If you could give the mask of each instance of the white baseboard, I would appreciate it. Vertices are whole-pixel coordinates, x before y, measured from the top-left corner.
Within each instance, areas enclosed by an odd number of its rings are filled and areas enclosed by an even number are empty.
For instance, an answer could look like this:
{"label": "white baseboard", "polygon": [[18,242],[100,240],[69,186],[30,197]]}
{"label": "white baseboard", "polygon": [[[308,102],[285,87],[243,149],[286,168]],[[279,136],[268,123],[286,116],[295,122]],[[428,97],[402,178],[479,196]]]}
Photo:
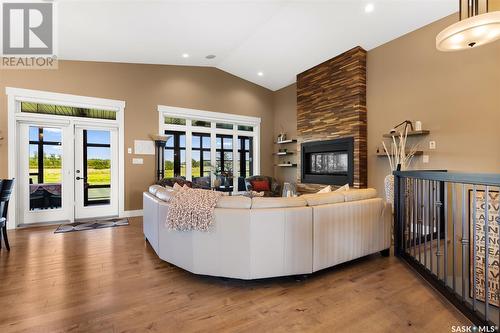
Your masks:
{"label": "white baseboard", "polygon": [[121,217],[136,217],[143,216],[143,211],[142,209],[140,210],[131,210],[123,211],[123,214],[122,212]]}

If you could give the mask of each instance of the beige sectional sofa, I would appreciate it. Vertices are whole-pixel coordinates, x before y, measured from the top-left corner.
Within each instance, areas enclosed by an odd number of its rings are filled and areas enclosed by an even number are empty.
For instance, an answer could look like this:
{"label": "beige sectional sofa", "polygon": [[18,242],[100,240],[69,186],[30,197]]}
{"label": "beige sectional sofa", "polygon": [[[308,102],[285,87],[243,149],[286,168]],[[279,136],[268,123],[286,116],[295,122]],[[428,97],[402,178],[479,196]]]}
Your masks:
{"label": "beige sectional sofa", "polygon": [[241,196],[225,196],[220,199],[215,209],[215,222],[210,232],[192,231],[184,232],[167,229],[166,223],[172,191],[153,185],[143,196],[144,206],[144,235],[161,259],[194,273],[199,274],[244,279],[252,279],[291,275],[307,274],[367,255],[389,249],[390,243],[391,208],[376,193],[375,189],[367,189],[305,195],[294,198],[249,198]]}

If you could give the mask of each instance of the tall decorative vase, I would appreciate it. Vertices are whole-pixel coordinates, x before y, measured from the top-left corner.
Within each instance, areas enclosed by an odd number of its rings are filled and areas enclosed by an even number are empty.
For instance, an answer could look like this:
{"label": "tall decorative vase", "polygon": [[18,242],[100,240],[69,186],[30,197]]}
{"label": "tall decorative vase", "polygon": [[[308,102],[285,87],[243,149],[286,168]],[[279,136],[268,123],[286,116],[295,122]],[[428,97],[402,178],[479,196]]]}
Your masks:
{"label": "tall decorative vase", "polygon": [[390,174],[386,176],[384,180],[386,202],[390,203],[393,207],[394,201],[394,175],[392,174]]}

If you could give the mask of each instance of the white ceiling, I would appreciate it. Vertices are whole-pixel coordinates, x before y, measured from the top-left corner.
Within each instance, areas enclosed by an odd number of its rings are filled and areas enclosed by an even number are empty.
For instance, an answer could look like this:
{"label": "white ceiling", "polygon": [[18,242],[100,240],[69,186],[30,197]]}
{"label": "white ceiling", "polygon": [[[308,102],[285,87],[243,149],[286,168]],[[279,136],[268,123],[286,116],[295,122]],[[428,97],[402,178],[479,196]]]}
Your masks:
{"label": "white ceiling", "polygon": [[[297,1],[261,0],[147,1],[72,1],[56,0],[58,13],[58,51],[60,59],[156,64],[212,66],[272,90],[277,90],[294,82],[297,74],[358,45],[368,50],[457,11],[458,0],[307,0]],[[367,3],[374,3],[375,10],[367,15],[364,9]],[[204,57],[210,54],[216,55],[216,59],[208,60]],[[190,58],[183,58],[182,53],[188,53]]]}

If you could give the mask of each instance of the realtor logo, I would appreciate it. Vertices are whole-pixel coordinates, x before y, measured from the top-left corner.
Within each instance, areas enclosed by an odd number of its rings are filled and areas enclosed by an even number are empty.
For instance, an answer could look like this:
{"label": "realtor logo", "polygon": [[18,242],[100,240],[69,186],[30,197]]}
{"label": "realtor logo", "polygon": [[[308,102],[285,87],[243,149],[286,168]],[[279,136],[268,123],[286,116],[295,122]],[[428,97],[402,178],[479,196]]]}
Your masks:
{"label": "realtor logo", "polygon": [[49,3],[33,2],[29,3],[19,2],[4,2],[2,5],[2,39],[3,55],[1,63],[2,68],[28,69],[43,68],[45,69],[57,67],[56,58],[54,55],[54,3]]}

